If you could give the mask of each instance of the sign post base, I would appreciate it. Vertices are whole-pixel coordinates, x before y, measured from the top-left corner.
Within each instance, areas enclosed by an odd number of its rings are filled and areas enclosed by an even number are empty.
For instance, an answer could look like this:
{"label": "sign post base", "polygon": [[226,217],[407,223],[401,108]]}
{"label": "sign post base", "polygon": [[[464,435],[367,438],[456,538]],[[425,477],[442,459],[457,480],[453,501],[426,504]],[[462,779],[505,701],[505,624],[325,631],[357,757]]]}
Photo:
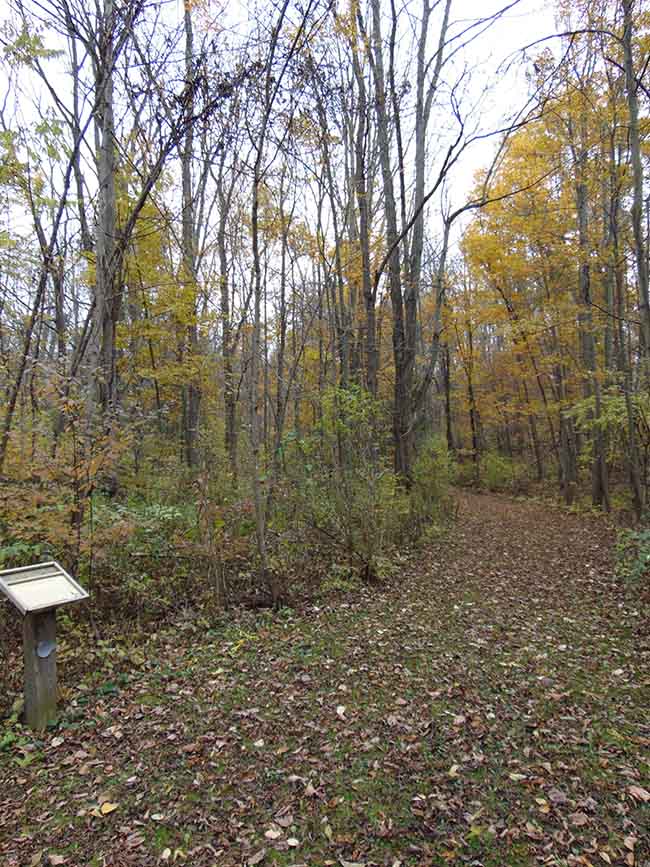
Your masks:
{"label": "sign post base", "polygon": [[42,730],[56,720],[57,690],[56,641],[56,610],[59,606],[80,602],[88,598],[88,594],[55,560],[43,563],[0,571],[0,592],[6,596],[23,616],[25,717],[27,725],[34,730]]}
{"label": "sign post base", "polygon": [[56,721],[57,692],[56,645],[56,609],[25,614],[23,626],[25,718],[27,725],[34,730],[42,730]]}

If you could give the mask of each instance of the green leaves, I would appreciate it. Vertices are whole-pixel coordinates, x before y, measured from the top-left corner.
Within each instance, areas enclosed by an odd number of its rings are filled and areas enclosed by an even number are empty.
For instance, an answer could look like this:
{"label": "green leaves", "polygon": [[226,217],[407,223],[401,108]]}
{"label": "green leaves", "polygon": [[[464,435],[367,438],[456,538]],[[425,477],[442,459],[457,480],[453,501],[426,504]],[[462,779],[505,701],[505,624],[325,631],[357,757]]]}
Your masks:
{"label": "green leaves", "polygon": [[31,66],[35,60],[45,60],[64,56],[64,51],[46,48],[42,35],[36,31],[29,29],[25,26],[21,29],[7,30],[9,38],[2,46],[2,53],[7,61],[13,65],[26,65]]}
{"label": "green leaves", "polygon": [[617,574],[624,580],[636,583],[646,581],[650,578],[650,529],[642,529],[638,530],[623,530],[619,532],[616,546],[617,562],[616,566]]}

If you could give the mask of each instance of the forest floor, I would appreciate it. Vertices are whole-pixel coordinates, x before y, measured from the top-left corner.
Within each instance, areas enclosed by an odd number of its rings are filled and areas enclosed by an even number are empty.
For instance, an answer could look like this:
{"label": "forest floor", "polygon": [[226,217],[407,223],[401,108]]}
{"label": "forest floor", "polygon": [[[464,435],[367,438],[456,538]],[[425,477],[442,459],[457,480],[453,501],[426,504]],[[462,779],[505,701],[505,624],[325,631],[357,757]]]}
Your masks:
{"label": "forest floor", "polygon": [[613,534],[603,518],[575,515],[537,503],[462,492],[457,523],[417,560],[405,560],[403,573],[389,585],[280,613],[245,613],[214,629],[197,631],[190,617],[144,644],[145,663],[120,680],[86,689],[65,682],[66,710],[61,725],[39,741],[16,728],[0,732],[0,865],[152,865],[165,862],[192,865],[481,865],[650,865],[650,639],[648,601],[613,577]]}

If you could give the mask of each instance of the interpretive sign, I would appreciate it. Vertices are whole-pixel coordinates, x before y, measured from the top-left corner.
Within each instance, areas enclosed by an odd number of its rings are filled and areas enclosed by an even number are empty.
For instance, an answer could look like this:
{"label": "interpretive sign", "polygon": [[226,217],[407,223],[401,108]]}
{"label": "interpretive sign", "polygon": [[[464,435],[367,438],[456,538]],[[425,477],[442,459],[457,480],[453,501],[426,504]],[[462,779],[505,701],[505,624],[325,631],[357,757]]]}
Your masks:
{"label": "interpretive sign", "polygon": [[31,728],[40,730],[56,720],[57,686],[56,655],[56,609],[60,606],[82,601],[88,598],[88,593],[55,561],[0,572],[0,589],[24,617],[23,627],[25,718]]}
{"label": "interpretive sign", "polygon": [[55,560],[41,564],[9,570],[0,571],[0,589],[23,615],[34,612],[47,610],[89,598],[87,593]]}

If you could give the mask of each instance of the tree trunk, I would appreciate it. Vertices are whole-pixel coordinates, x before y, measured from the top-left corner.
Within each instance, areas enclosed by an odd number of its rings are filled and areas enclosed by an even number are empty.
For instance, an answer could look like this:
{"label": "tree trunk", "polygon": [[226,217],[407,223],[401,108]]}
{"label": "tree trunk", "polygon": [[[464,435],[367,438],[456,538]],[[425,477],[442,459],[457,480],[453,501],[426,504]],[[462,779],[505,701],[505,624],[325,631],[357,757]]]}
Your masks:
{"label": "tree trunk", "polygon": [[383,49],[380,24],[381,14],[379,0],[372,0],[373,25],[372,30],[372,49],[378,142],[384,194],[384,206],[386,225],[386,246],[391,252],[388,264],[389,290],[392,308],[393,326],[392,336],[395,380],[394,384],[393,433],[395,452],[395,472],[408,484],[410,480],[414,440],[411,407],[413,375],[413,361],[411,349],[408,345],[402,282],[398,225],[391,156],[390,131],[383,58]]}
{"label": "tree trunk", "polygon": [[[640,338],[641,350],[644,366],[647,367],[650,357],[650,312],[648,258],[642,222],[643,214],[643,172],[639,123],[638,86],[634,69],[632,41],[633,31],[632,12],[635,0],[622,0],[623,16],[624,16],[623,43],[625,75],[625,85],[629,117],[628,137],[633,176],[633,198],[631,211],[638,290],[640,321],[641,319]],[[644,378],[650,377],[650,372],[644,369]]]}
{"label": "tree trunk", "polygon": [[116,256],[118,232],[116,186],[117,163],[115,145],[113,74],[115,60],[114,47],[114,31],[116,20],[114,0],[103,0],[103,7],[99,21],[98,47],[100,52],[96,71],[97,109],[97,146],[98,200],[95,257],[95,301],[93,337],[91,347],[91,374],[94,378],[96,401],[106,419],[112,417],[116,410],[116,327],[121,305],[121,290],[116,265]]}
{"label": "tree trunk", "polygon": [[575,181],[575,196],[578,226],[579,264],[578,284],[580,305],[579,322],[582,361],[586,372],[583,389],[585,398],[594,397],[594,411],[590,415],[592,423],[592,504],[609,509],[608,477],[604,436],[600,421],[601,415],[601,388],[596,369],[596,348],[593,325],[590,265],[589,261],[590,247],[589,237],[588,190],[586,175],[588,156],[586,141],[586,120],[584,114],[580,119],[579,141],[572,145],[574,155]]}
{"label": "tree trunk", "polygon": [[190,0],[184,0],[185,58],[185,89],[186,93],[184,142],[181,152],[182,198],[182,246],[183,286],[192,296],[191,322],[187,326],[187,348],[186,361],[188,372],[184,398],[185,412],[184,438],[185,442],[185,461],[189,467],[196,467],[198,463],[198,433],[200,400],[201,396],[197,370],[198,354],[198,338],[196,293],[197,289],[196,250],[194,221],[195,217],[194,196],[192,178],[194,93],[194,42]]}
{"label": "tree trunk", "polygon": [[561,483],[565,503],[570,506],[574,501],[577,485],[577,451],[572,417],[566,412],[562,412],[560,416],[560,449]]}
{"label": "tree trunk", "polygon": [[445,418],[445,429],[448,452],[453,453],[455,448],[453,433],[453,425],[451,401],[451,386],[450,353],[448,343],[445,342],[442,355],[442,369],[444,396]]}

